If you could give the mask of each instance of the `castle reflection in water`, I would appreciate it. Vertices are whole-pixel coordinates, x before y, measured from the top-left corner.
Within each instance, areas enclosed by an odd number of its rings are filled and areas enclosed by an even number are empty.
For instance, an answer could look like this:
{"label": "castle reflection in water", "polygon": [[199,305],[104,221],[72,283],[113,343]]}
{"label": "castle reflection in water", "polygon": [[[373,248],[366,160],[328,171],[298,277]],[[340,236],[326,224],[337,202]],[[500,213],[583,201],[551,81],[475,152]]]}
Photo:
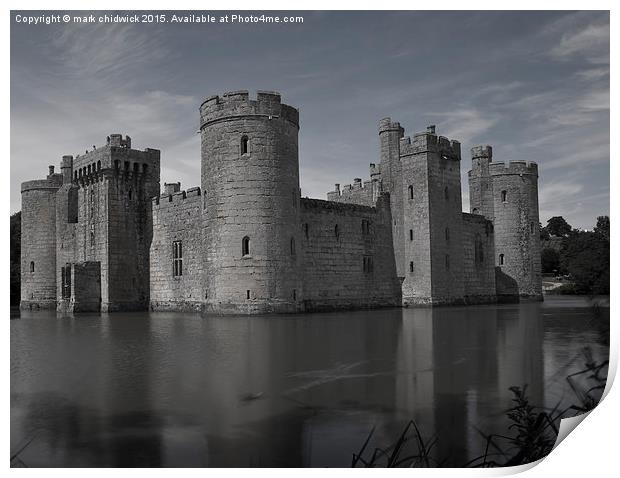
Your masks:
{"label": "castle reflection in water", "polygon": [[573,346],[596,342],[595,334],[584,326],[585,308],[572,310],[535,303],[517,305],[388,310],[271,317],[201,318],[197,315],[145,313],[38,320],[42,314],[26,315],[11,322],[11,453],[35,434],[36,438],[18,457],[28,466],[348,466],[371,429],[376,426],[371,445],[386,447],[396,440],[407,421],[414,418],[425,438],[439,437],[433,456],[456,467],[483,453],[484,443],[476,429],[489,433],[505,432],[505,411],[511,404],[510,386],[527,384],[532,404],[553,405],[563,381],[550,380],[560,369],[566,351]]}

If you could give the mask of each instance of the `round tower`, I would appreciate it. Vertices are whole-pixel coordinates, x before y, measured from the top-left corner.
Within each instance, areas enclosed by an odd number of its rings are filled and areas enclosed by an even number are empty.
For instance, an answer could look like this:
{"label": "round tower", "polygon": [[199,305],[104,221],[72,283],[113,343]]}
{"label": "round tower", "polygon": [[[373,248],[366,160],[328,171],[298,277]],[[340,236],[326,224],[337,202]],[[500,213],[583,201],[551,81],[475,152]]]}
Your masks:
{"label": "round tower", "polygon": [[474,214],[479,214],[484,216],[488,219],[493,220],[493,194],[489,172],[489,165],[492,160],[492,147],[488,145],[476,146],[471,149],[472,167],[468,174],[470,197],[470,212]]}
{"label": "round tower", "polygon": [[542,300],[542,293],[538,193],[538,168],[536,163],[520,161],[514,161],[507,164],[490,162],[489,173],[491,178],[493,197],[496,266],[498,267],[497,280],[496,279],[499,299],[514,296]]}
{"label": "round tower", "polygon": [[204,194],[203,204],[205,219],[205,256],[204,273],[206,310],[221,313],[292,312],[302,309],[302,286],[299,270],[301,251],[299,208],[300,193],[299,184],[298,143],[299,117],[297,109],[282,103],[279,93],[258,91],[257,100],[250,100],[247,90],[207,98],[200,107],[201,155],[201,183]]}
{"label": "round tower", "polygon": [[62,175],[54,173],[53,166],[50,166],[50,173],[46,179],[28,181],[21,184],[22,207],[21,220],[21,294],[20,309],[52,308],[56,308],[56,223],[55,196],[62,183]]}

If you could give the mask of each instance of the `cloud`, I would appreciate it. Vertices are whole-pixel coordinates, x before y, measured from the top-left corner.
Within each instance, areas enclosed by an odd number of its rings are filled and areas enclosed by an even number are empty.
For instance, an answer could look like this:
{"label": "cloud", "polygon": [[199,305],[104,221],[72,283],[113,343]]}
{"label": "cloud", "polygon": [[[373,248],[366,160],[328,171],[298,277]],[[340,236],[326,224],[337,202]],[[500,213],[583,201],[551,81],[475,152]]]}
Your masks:
{"label": "cloud", "polygon": [[498,121],[497,117],[493,114],[488,112],[484,112],[472,107],[469,107],[441,113],[429,113],[429,116],[436,116],[440,118],[437,125],[440,133],[445,136],[456,139],[462,143],[470,144],[476,139],[491,129]]}
{"label": "cloud", "polygon": [[587,69],[576,72],[575,75],[577,78],[582,79],[587,81],[596,80],[609,76],[610,71],[608,67],[602,67],[600,68]]}
{"label": "cloud", "polygon": [[557,58],[564,58],[576,55],[594,55],[597,59],[603,51],[609,47],[609,24],[589,25],[576,32],[565,33],[562,37],[559,44],[550,50],[551,55]]}

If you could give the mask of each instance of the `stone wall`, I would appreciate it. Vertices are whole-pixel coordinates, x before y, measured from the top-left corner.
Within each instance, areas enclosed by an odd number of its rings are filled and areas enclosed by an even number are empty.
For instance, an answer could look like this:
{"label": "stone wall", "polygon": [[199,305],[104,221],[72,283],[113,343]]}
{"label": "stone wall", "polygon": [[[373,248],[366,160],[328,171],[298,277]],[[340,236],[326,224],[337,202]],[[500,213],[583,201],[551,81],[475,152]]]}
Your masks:
{"label": "stone wall", "polygon": [[[150,306],[152,310],[200,310],[204,299],[205,289],[202,281],[203,277],[202,203],[201,188],[192,188],[186,191],[179,191],[171,195],[162,195],[152,200],[153,216],[153,238],[150,251]],[[173,265],[173,244],[176,240],[182,243],[182,274],[175,277]]]}
{"label": "stone wall", "polygon": [[492,184],[494,207],[495,249],[495,264],[499,268],[497,284],[499,295],[514,296],[515,283],[520,297],[527,298],[542,299],[542,284],[541,273],[539,215],[538,206],[538,171],[537,164],[517,161],[507,163],[491,162],[489,168]]}
{"label": "stone wall", "polygon": [[465,302],[469,304],[482,303],[490,303],[496,301],[495,265],[494,260],[495,255],[494,248],[494,234],[492,222],[479,214],[462,213],[463,227],[462,243],[463,251],[463,274]]}
{"label": "stone wall", "polygon": [[25,182],[21,184],[22,198],[21,231],[21,300],[20,305],[21,309],[56,308],[56,204],[55,195],[62,183],[62,174],[54,174],[52,166],[46,179]]}
{"label": "stone wall", "polygon": [[70,309],[74,312],[99,312],[101,308],[101,281],[100,262],[86,261],[88,262],[77,262],[72,266],[71,273],[72,293]]}
{"label": "stone wall", "polygon": [[379,182],[377,181],[367,180],[362,182],[362,178],[355,178],[354,183],[345,185],[341,189],[339,184],[336,184],[335,190],[327,193],[327,197],[328,201],[355,204],[371,207],[375,205],[375,202],[379,192]]}
{"label": "stone wall", "polygon": [[389,197],[383,196],[378,199],[376,208],[311,199],[301,199],[301,243],[304,307],[305,311],[379,307],[400,305],[400,285],[397,281],[392,247],[389,205]]}
{"label": "stone wall", "polygon": [[[278,93],[258,91],[256,100],[250,99],[246,90],[209,98],[200,106],[201,142],[201,183],[204,196],[205,218],[204,228],[206,271],[206,310],[221,313],[296,312],[301,305],[296,295],[302,287],[299,271],[300,256],[299,214],[298,111],[282,102]],[[249,248],[244,253],[243,246],[244,237],[249,241]]]}

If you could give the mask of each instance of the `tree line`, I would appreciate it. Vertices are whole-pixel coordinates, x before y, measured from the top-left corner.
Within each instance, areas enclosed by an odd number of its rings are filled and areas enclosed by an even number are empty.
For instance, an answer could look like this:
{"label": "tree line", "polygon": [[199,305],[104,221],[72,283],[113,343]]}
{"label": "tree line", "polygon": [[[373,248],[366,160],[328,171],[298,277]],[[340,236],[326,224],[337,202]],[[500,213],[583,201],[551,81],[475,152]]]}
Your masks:
{"label": "tree line", "polygon": [[553,274],[557,276],[566,276],[570,281],[557,292],[580,294],[595,295],[599,294],[604,295],[609,294],[610,286],[610,223],[609,216],[599,216],[592,232],[573,228],[562,216],[555,216],[548,220],[547,225],[541,228],[541,262],[543,274]]}

